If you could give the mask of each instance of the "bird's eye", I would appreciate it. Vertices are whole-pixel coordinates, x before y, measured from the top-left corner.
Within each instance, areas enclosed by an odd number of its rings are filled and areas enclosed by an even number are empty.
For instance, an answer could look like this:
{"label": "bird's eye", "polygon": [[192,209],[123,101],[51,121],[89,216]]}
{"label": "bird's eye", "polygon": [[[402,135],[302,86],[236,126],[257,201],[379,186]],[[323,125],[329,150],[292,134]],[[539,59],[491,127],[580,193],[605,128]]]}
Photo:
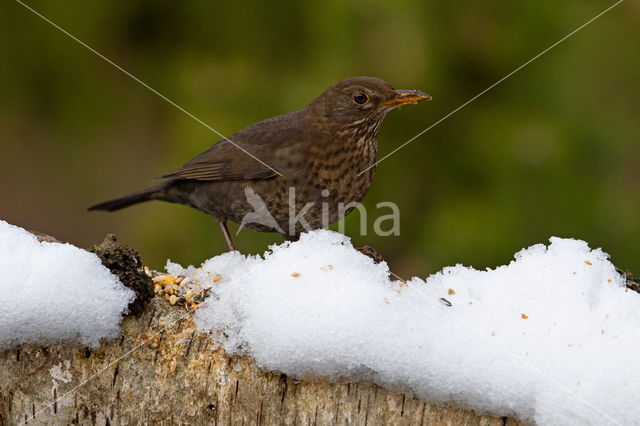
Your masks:
{"label": "bird's eye", "polygon": [[356,92],[353,96],[354,102],[360,105],[362,105],[369,101],[369,98],[367,94],[360,92]]}

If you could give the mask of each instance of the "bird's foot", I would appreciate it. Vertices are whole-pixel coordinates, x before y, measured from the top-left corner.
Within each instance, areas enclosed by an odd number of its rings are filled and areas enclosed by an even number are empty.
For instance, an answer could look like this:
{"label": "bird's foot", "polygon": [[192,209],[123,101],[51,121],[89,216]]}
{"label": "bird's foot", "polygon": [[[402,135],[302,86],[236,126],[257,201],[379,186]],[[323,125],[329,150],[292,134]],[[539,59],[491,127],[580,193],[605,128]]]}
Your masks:
{"label": "bird's foot", "polygon": [[371,257],[369,258],[373,259],[374,263],[378,264],[384,260],[381,254],[376,251],[376,250],[369,246],[365,246],[356,248],[355,249],[366,256]]}

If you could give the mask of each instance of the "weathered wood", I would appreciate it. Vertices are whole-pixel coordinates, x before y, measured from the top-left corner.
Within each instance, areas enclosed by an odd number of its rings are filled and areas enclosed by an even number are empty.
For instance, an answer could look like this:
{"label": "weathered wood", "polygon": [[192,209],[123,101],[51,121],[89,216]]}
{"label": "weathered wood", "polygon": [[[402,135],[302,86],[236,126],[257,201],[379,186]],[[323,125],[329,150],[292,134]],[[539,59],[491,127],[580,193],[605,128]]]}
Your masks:
{"label": "weathered wood", "polygon": [[363,424],[492,425],[504,425],[508,420],[474,415],[471,411],[432,405],[416,398],[387,390],[370,383],[339,383],[300,381],[260,370],[247,357],[230,357],[216,345],[210,336],[197,331],[189,315],[183,309],[171,306],[159,299],[154,299],[139,317],[128,317],[123,322],[123,336],[119,339],[105,342],[94,351],[73,345],[60,344],[43,348],[27,345],[0,354],[0,424],[152,424]]}

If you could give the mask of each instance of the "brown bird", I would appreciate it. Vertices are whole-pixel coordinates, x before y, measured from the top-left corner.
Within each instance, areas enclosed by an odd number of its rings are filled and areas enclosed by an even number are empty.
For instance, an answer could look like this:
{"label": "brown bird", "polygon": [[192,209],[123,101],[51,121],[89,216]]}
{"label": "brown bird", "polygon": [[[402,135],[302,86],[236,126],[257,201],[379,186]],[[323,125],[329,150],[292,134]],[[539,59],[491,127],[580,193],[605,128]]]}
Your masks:
{"label": "brown bird", "polygon": [[302,110],[274,117],[254,124],[213,145],[178,169],[163,176],[164,182],[120,198],[92,206],[89,210],[115,211],[145,201],[158,200],[187,205],[215,217],[225,237],[229,250],[235,250],[226,225],[228,219],[247,229],[262,232],[280,232],[285,239],[296,240],[301,232],[324,227],[339,220],[351,211],[363,198],[373,179],[377,157],[377,138],[379,127],[388,112],[404,105],[430,100],[430,95],[415,90],[396,90],[385,81],[371,77],[355,77],[341,81],[328,89]]}

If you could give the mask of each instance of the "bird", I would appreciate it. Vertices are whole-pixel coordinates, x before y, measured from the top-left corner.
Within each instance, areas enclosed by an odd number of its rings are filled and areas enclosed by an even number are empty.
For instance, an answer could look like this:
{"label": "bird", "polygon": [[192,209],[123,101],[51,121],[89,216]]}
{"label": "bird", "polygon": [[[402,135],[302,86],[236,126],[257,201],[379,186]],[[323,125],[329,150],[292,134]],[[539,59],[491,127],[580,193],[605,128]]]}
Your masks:
{"label": "bird", "polygon": [[378,155],[377,135],[381,124],[389,112],[402,106],[432,100],[431,95],[417,90],[397,90],[384,80],[374,77],[351,77],[332,85],[303,109],[264,120],[251,125],[214,144],[179,168],[160,177],[160,183],[122,197],[94,205],[89,210],[114,211],[147,201],[156,200],[186,205],[213,216],[219,225],[229,250],[235,250],[227,225],[228,220],[240,224],[242,228],[260,232],[274,232],[282,234],[285,240],[296,241],[302,232],[325,227],[343,218],[363,199],[374,177]]}

